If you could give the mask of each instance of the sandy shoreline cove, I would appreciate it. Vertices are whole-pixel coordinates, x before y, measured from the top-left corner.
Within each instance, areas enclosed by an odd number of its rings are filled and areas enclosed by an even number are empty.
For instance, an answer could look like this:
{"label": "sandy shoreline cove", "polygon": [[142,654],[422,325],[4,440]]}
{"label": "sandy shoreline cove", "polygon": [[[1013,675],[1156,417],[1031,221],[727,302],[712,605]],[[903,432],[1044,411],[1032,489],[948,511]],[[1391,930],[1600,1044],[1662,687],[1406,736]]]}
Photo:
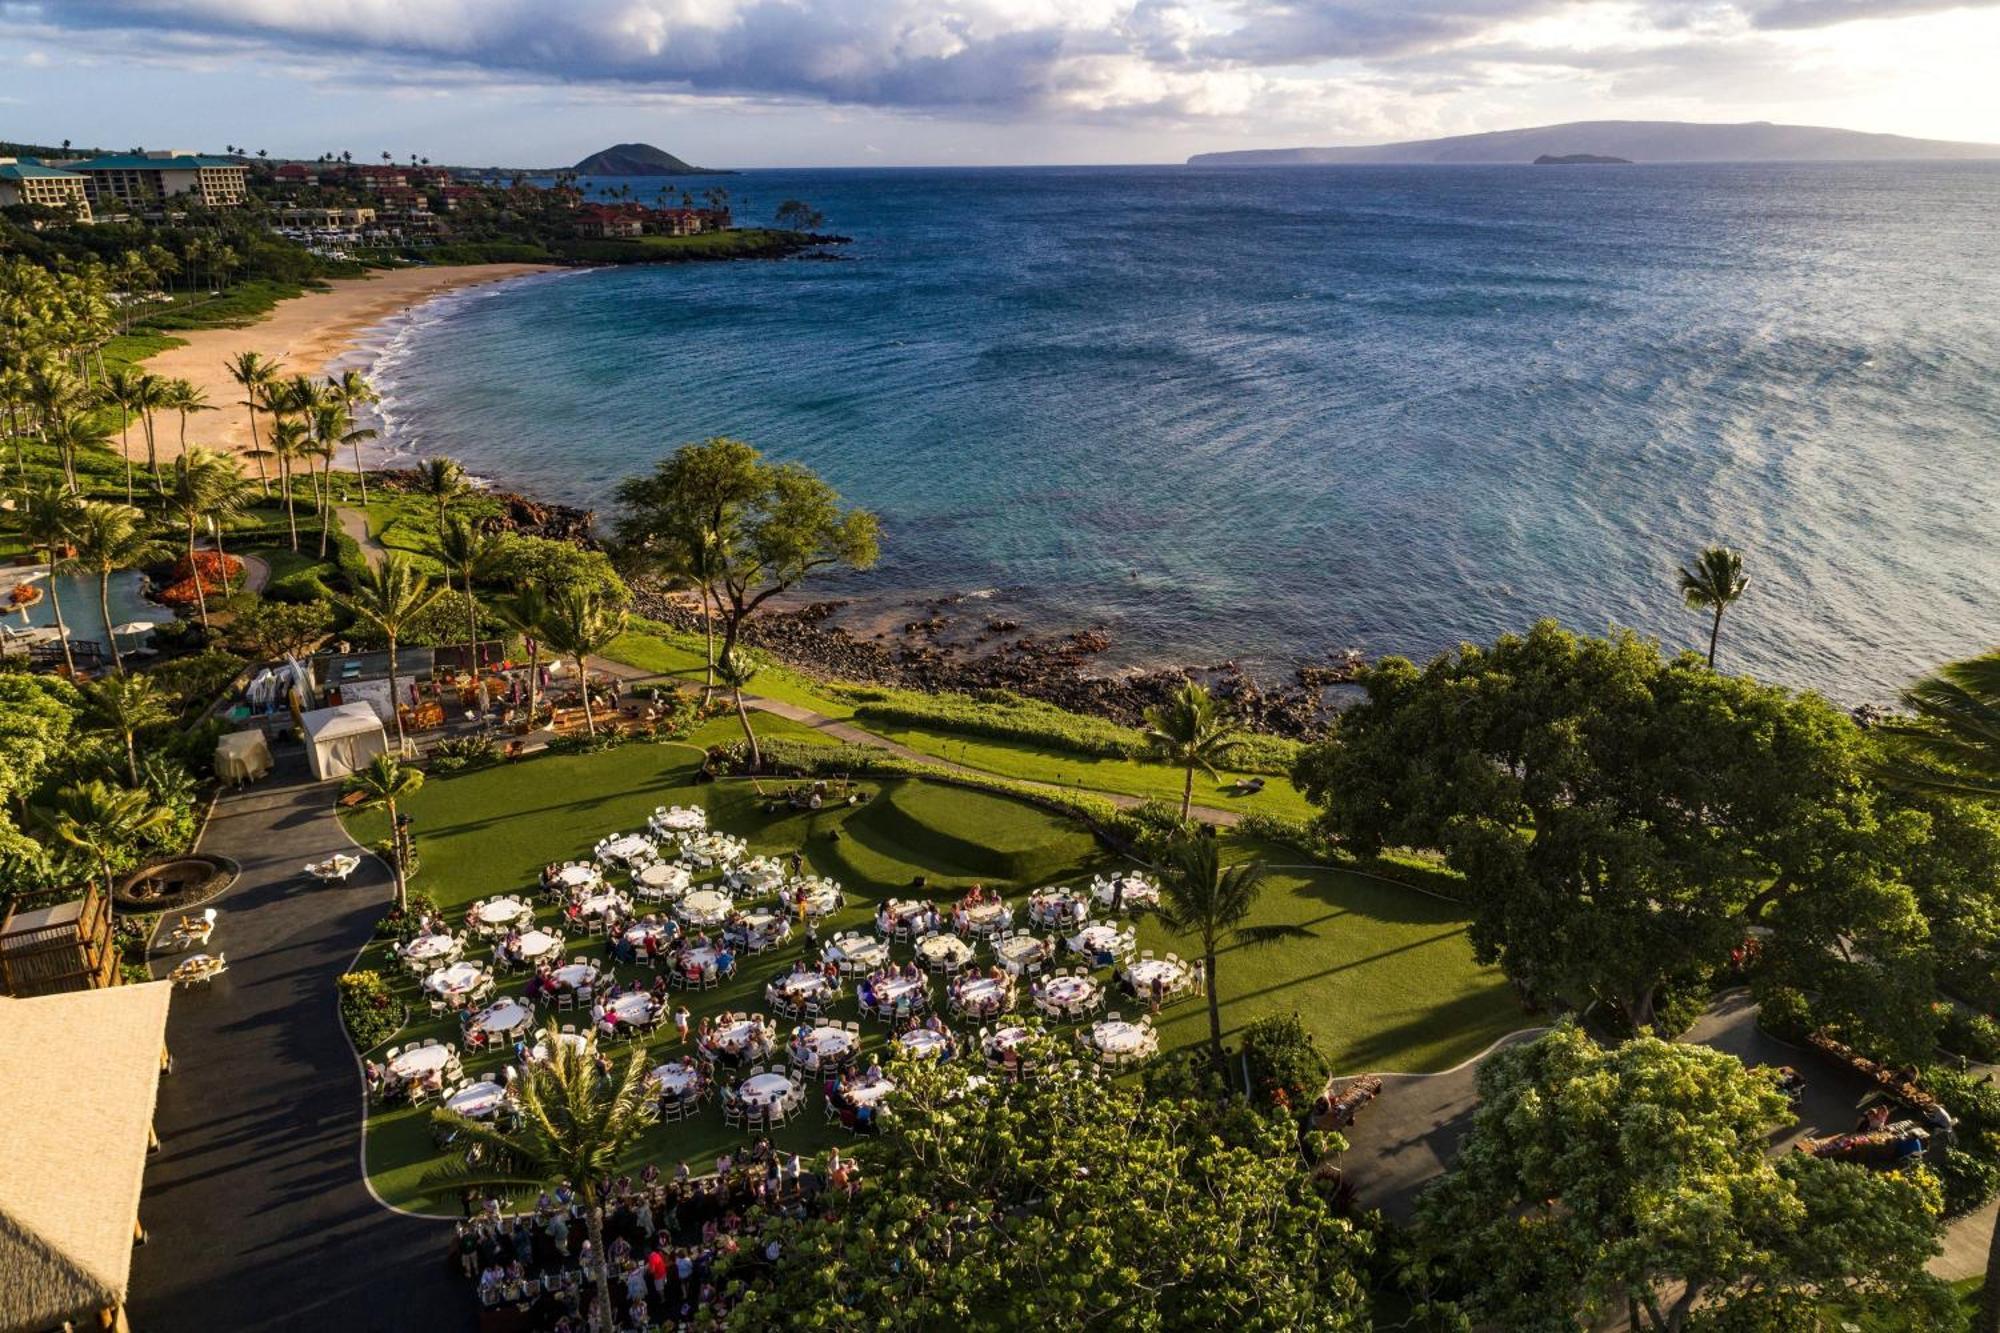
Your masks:
{"label": "sandy shoreline cove", "polygon": [[[241,388],[229,375],[225,364],[243,351],[254,350],[282,364],[285,372],[322,376],[330,364],[353,351],[361,336],[371,328],[423,302],[454,290],[558,270],[556,265],[496,264],[449,267],[398,269],[375,276],[330,280],[330,290],[309,292],[280,303],[253,326],[174,332],[185,343],[146,359],[144,369],[165,378],[185,379],[201,387],[218,410],[189,416],[188,442],[239,451],[250,446],[250,431]],[[158,420],[158,445],[164,458],[180,452],[177,414],[165,413]]]}

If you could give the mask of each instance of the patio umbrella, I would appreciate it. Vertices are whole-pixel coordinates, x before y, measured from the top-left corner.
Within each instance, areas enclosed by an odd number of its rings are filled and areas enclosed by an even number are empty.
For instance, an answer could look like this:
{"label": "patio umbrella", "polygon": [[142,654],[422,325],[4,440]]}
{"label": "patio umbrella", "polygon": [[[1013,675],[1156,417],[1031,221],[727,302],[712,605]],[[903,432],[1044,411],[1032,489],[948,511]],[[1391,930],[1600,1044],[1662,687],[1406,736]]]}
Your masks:
{"label": "patio umbrella", "polygon": [[112,628],[109,632],[114,636],[128,636],[144,634],[149,632],[156,628],[156,622],[142,620],[129,622]]}

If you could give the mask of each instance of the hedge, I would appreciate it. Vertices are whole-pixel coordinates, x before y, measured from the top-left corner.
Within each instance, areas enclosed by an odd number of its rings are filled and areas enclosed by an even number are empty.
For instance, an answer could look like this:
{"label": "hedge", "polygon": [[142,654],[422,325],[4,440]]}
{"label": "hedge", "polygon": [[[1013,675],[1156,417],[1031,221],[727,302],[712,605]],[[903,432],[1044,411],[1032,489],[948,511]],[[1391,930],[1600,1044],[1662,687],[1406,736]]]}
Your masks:
{"label": "hedge", "polygon": [[393,995],[379,972],[365,970],[341,975],[337,980],[341,1014],[357,1048],[363,1051],[371,1050],[393,1037],[403,1027],[405,1008]]}

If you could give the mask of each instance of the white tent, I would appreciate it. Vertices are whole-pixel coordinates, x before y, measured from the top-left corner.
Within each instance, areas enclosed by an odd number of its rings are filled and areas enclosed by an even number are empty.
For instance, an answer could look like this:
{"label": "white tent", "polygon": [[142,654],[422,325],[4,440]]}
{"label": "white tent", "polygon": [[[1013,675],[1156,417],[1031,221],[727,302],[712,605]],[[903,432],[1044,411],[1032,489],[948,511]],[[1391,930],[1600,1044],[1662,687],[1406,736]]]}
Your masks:
{"label": "white tent", "polygon": [[367,765],[376,754],[388,751],[390,747],[381,721],[373,707],[364,702],[348,702],[336,707],[316,710],[304,714],[302,720],[309,764],[313,775],[322,781],[341,778]]}
{"label": "white tent", "polygon": [[273,767],[273,761],[264,732],[253,729],[226,734],[218,738],[214,759],[215,772],[218,779],[239,785],[266,777]]}

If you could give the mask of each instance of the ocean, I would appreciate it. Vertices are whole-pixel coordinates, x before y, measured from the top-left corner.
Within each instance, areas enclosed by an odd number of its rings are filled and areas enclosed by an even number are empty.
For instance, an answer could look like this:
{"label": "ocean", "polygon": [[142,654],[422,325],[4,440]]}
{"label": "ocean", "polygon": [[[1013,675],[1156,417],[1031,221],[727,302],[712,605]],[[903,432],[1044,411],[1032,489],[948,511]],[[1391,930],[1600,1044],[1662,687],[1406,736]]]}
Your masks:
{"label": "ocean", "polygon": [[1720,664],[1852,703],[1886,699],[1932,664],[2000,641],[2000,164],[1932,165],[756,171],[725,179],[741,220],[763,220],[783,198],[804,198],[854,241],[831,258],[573,272],[451,295],[381,330],[376,355],[392,457],[453,454],[483,478],[607,511],[613,486],[685,441],[726,433],[815,468],[885,524],[880,568],[819,586],[887,622],[929,596],[974,595],[947,614],[1018,619],[1029,630],[1105,629],[1113,665],[1235,660],[1273,675],[1343,648],[1422,657],[1552,617],[1585,632],[1629,625],[1676,648],[1705,642],[1705,618],[1679,605],[1674,566],[1711,541],[1741,548],[1752,583],[1724,626]]}

